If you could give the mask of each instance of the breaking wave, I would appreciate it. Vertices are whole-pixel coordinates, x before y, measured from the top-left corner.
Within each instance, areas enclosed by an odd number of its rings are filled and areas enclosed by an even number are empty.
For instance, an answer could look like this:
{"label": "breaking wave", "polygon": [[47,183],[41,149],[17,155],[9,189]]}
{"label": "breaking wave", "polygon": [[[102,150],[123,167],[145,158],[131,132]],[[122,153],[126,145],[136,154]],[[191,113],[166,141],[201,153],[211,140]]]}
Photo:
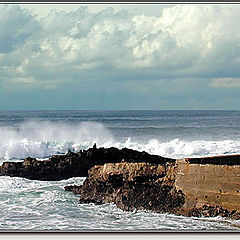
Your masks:
{"label": "breaking wave", "polygon": [[0,207],[0,211],[5,214],[0,214],[0,230],[7,231],[22,231],[26,230],[36,231],[57,230],[69,231],[94,230],[119,230],[148,230],[164,231],[189,230],[216,230],[220,231],[229,230],[239,230],[239,221],[228,220],[220,217],[208,218],[199,218],[178,216],[167,213],[163,214],[145,211],[132,212],[130,211],[123,211],[112,204],[94,205],[96,204],[77,204],[80,196],[64,191],[64,186],[74,184],[81,185],[86,178],[74,178],[58,181],[46,181],[30,180],[17,177],[1,176],[0,181],[0,198],[1,202]]}
{"label": "breaking wave", "polygon": [[75,151],[81,149],[87,148],[95,143],[99,145],[103,145],[114,139],[110,131],[100,123],[92,122],[82,122],[78,124],[71,124],[60,122],[55,122],[45,121],[43,122],[33,121],[21,123],[18,128],[8,127],[0,127],[0,159],[11,159],[13,158],[22,159],[28,156],[41,158],[44,157],[59,153],[65,153],[70,149]]}
{"label": "breaking wave", "polygon": [[240,141],[229,140],[217,141],[207,141],[203,140],[195,141],[186,141],[176,138],[169,141],[164,141],[157,139],[151,139],[144,142],[142,141],[134,141],[129,137],[121,141],[115,140],[110,130],[100,123],[94,122],[83,122],[76,124],[72,124],[60,122],[54,122],[46,121],[44,122],[32,121],[21,123],[17,128],[9,127],[0,127],[0,159],[4,160],[11,159],[23,159],[28,156],[39,158],[43,158],[48,157],[54,154],[66,153],[70,149],[74,151],[77,151],[91,147],[96,143],[98,147],[114,147],[121,148],[125,147],[167,157],[177,158],[199,156],[230,154],[240,153]]}
{"label": "breaking wave", "polygon": [[235,154],[240,153],[240,141],[227,140],[221,141],[191,141],[184,141],[177,138],[166,142],[161,142],[156,139],[152,139],[145,143],[140,143],[132,141],[129,137],[126,142],[122,144],[123,143],[115,143],[114,146],[120,148],[125,147],[140,151],[145,151],[152,154],[160,155],[166,157],[175,158],[196,157],[214,155]]}

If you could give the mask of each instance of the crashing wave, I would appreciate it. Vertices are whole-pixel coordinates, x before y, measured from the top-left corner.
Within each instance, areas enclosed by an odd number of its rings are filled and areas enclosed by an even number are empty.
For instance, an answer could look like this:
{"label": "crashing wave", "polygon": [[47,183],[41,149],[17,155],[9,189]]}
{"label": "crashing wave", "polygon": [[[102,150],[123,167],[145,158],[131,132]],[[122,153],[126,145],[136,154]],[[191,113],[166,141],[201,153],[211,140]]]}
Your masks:
{"label": "crashing wave", "polygon": [[122,141],[115,140],[110,130],[100,123],[92,122],[83,122],[76,124],[72,124],[60,122],[51,122],[47,121],[43,122],[32,121],[22,123],[18,128],[8,127],[0,127],[0,159],[4,160],[11,159],[23,159],[29,156],[39,158],[44,158],[56,154],[66,153],[69,149],[73,151],[77,151],[91,147],[96,143],[98,147],[112,147],[123,148],[125,147],[140,151],[145,151],[151,154],[156,154],[164,157],[177,158],[201,156],[229,154],[240,153],[240,141],[230,140],[208,141],[204,140],[192,141],[183,140],[176,138],[169,141],[165,141],[157,139],[151,139],[145,142],[133,140],[129,137]]}

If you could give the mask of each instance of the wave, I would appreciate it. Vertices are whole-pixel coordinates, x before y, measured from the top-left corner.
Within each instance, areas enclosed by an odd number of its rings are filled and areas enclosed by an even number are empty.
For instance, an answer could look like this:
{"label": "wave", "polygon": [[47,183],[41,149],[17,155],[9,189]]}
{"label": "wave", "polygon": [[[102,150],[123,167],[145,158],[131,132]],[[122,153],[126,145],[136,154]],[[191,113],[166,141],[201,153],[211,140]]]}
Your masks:
{"label": "wave", "polygon": [[81,208],[78,204],[79,196],[63,190],[64,186],[72,184],[82,185],[85,178],[74,178],[58,181],[46,181],[30,180],[18,177],[0,176],[0,189],[1,193],[0,198],[1,202],[0,209],[4,214],[0,214],[0,230],[7,231],[19,230],[44,231],[63,230],[67,231],[71,230],[79,231],[88,229],[91,230],[134,230],[152,229],[159,230],[213,230],[238,230],[239,220],[227,220],[220,217],[206,218],[192,218],[165,213],[161,214],[148,211],[136,211],[138,212],[123,211],[115,206],[113,203],[100,205],[90,204],[81,204]]}
{"label": "wave", "polygon": [[143,143],[132,141],[129,137],[126,142],[122,143],[119,142],[114,144],[114,146],[120,148],[125,147],[140,151],[145,151],[151,154],[154,154],[166,157],[175,158],[197,157],[214,155],[235,154],[240,153],[240,141],[227,140],[219,141],[207,141],[203,140],[197,141],[184,141],[177,138],[171,140],[166,142],[161,142],[157,139],[152,139],[145,143]]}
{"label": "wave", "polygon": [[31,180],[24,178],[19,177],[1,176],[0,181],[0,189],[1,193],[10,192],[20,192],[25,191],[29,193],[32,189],[35,193],[36,190],[40,190],[54,185],[59,186],[61,186],[61,189],[64,189],[64,186],[73,184],[77,184],[81,185],[85,179],[85,177],[74,177],[67,179],[66,179],[59,181],[47,181]]}
{"label": "wave", "polygon": [[21,123],[17,128],[9,127],[0,127],[0,157],[1,161],[11,159],[23,159],[29,156],[39,158],[45,158],[55,154],[61,154],[66,153],[69,149],[73,151],[77,151],[91,147],[96,143],[98,147],[112,147],[123,148],[125,147],[140,151],[145,151],[151,154],[155,154],[167,157],[176,158],[216,155],[231,154],[240,153],[240,141],[229,140],[217,141],[206,141],[202,140],[196,141],[185,141],[177,138],[164,142],[157,139],[151,139],[145,142],[132,140],[130,137],[126,137],[125,140],[119,141],[115,140],[110,130],[100,123],[92,122],[82,122],[78,124],[72,124],[60,122],[53,122],[45,121],[43,122],[33,121]]}
{"label": "wave", "polygon": [[99,145],[103,145],[113,141],[113,137],[110,131],[100,123],[92,122],[83,122],[76,124],[70,124],[61,122],[39,121],[30,121],[20,124],[18,128],[8,127],[0,127],[0,159],[11,159],[13,158],[22,159],[28,156],[41,158],[44,157],[59,153],[65,153],[70,149],[75,151],[87,148],[91,146],[95,143]]}

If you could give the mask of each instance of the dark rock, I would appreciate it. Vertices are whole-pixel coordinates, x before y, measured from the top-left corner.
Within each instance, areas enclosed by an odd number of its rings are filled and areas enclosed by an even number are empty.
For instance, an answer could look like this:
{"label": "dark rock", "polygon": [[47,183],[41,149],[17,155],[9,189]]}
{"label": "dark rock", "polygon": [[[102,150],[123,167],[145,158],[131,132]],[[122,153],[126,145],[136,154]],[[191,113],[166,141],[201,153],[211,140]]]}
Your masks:
{"label": "dark rock", "polygon": [[70,191],[74,193],[75,194],[80,194],[82,186],[72,185],[67,185],[69,186],[65,186],[64,189],[66,191]]}
{"label": "dark rock", "polygon": [[222,207],[223,206],[216,205],[206,204],[201,207],[194,208],[188,209],[180,209],[173,213],[175,213],[179,215],[183,215],[189,217],[215,217],[219,216],[232,219],[239,220],[240,218],[240,214],[235,211],[229,211],[229,210]]}
{"label": "dark rock", "polygon": [[73,177],[86,177],[90,168],[96,165],[102,165],[106,163],[116,163],[120,162],[124,159],[125,162],[145,162],[163,164],[167,162],[175,162],[175,159],[164,158],[160,156],[155,155],[151,155],[145,152],[140,152],[133,150],[125,148],[121,149],[113,148],[96,148],[96,144],[94,147],[87,150],[81,150],[78,154],[71,151],[64,155],[55,155],[51,157],[47,160],[39,161],[34,158],[27,157],[23,162],[4,162],[0,169],[0,175],[4,175],[22,177],[30,179],[39,180],[58,180],[65,179]]}
{"label": "dark rock", "polygon": [[206,164],[223,165],[233,166],[236,165],[240,165],[240,156],[239,154],[237,155],[232,155],[214,156],[207,157],[193,158],[186,158],[185,160],[190,164]]}
{"label": "dark rock", "polygon": [[185,205],[188,196],[180,189],[176,187],[176,164],[170,163],[164,165],[145,163],[117,163],[115,164],[109,163],[102,166],[96,166],[90,169],[89,174],[80,190],[80,203],[93,203],[98,204],[115,203],[117,207],[127,211],[140,210],[150,210],[156,212],[163,213],[167,212],[179,215],[199,217],[214,217],[218,216],[236,219],[240,219],[240,215],[239,211],[231,211],[219,205],[211,203],[196,206],[188,207]]}
{"label": "dark rock", "polygon": [[89,171],[89,175],[83,184],[80,194],[81,195],[80,202],[85,203],[94,202],[92,203],[100,204],[113,202],[120,208],[124,210],[152,210],[156,212],[162,212],[171,211],[172,209],[179,208],[184,204],[184,193],[173,188],[171,180],[167,174],[167,166],[145,163],[122,163],[110,164],[112,163],[101,166],[95,166]]}

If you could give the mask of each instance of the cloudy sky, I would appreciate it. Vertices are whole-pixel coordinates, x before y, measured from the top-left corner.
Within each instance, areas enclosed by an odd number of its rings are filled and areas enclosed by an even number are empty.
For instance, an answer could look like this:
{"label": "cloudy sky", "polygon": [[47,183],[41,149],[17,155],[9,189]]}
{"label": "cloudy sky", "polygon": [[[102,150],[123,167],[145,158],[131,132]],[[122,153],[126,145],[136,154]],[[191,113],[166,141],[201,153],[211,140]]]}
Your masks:
{"label": "cloudy sky", "polygon": [[6,5],[0,4],[0,110],[77,109],[81,110],[106,109],[240,109],[240,5],[191,5],[187,4],[175,5],[74,5],[53,4],[40,6],[25,4],[16,5],[12,4]]}

